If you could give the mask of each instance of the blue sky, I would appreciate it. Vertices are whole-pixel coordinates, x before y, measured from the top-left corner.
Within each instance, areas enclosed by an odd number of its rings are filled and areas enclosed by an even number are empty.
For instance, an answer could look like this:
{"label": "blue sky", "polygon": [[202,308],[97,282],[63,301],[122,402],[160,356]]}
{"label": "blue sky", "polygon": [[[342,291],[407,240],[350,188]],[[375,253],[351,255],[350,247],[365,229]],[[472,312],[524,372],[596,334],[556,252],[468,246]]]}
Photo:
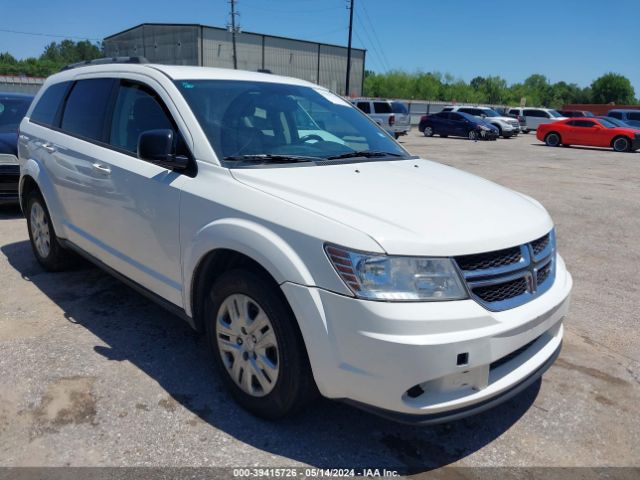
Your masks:
{"label": "blue sky", "polygon": [[[510,83],[522,81],[532,73],[543,73],[553,82],[563,80],[585,86],[602,74],[611,71],[627,75],[640,96],[640,31],[637,23],[640,16],[640,0],[356,0],[354,46],[367,49],[367,68],[380,72],[392,69],[440,71],[468,81],[476,75],[501,75]],[[83,0],[30,0],[26,1],[0,0],[0,30],[7,30],[94,39],[100,38],[144,22],[199,23],[223,27],[228,20],[228,2],[224,0],[105,0],[98,2]],[[348,19],[347,0],[239,0],[240,24],[244,30],[346,45]],[[18,58],[39,55],[48,42],[62,39],[57,37],[0,32],[0,51],[8,51]]]}

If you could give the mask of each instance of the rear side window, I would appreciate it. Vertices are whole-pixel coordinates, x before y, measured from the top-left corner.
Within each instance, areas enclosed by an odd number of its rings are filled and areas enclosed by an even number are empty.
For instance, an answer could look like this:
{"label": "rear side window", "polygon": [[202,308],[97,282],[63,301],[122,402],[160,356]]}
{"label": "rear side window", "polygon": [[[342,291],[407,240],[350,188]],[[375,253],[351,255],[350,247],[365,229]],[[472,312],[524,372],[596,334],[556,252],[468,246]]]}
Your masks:
{"label": "rear side window", "polygon": [[62,103],[71,84],[71,82],[62,82],[49,86],[40,98],[31,115],[30,120],[36,123],[48,126],[57,126],[58,121],[57,117],[60,111]]}
{"label": "rear side window", "polygon": [[609,112],[609,116],[614,117],[612,118],[622,119],[622,113],[618,112]]}
{"label": "rear side window", "polygon": [[446,107],[441,110],[444,112],[449,112],[453,110],[453,108],[451,107]]}
{"label": "rear side window", "polygon": [[526,116],[542,118],[548,118],[548,115],[544,111],[532,109],[528,109],[530,110],[524,110],[524,115]]}
{"label": "rear side window", "polygon": [[151,130],[162,129],[170,129],[175,131],[172,122],[165,112],[161,104],[150,89],[137,84],[123,84],[119,88],[111,126],[109,144],[118,147],[133,153],[137,152],[138,139],[141,133]]}
{"label": "rear side window", "polygon": [[450,113],[449,115],[449,119],[453,121],[461,121],[466,119],[461,115],[456,113],[455,113]]}
{"label": "rear side window", "polygon": [[405,115],[409,113],[407,106],[403,103],[401,102],[392,102],[392,109],[394,113],[401,114]]}
{"label": "rear side window", "polygon": [[630,112],[628,115],[628,119],[638,121],[636,120],[640,120],[640,112]]}
{"label": "rear side window", "polygon": [[369,114],[370,112],[371,114],[370,106],[369,102],[358,102],[357,104],[357,108],[358,108],[365,113]]}
{"label": "rear side window", "polygon": [[580,127],[584,127],[589,128],[595,126],[595,123],[591,121],[585,120],[577,120],[572,123],[576,126]]}
{"label": "rear side window", "polygon": [[105,121],[115,81],[114,79],[89,79],[77,81],[71,91],[67,100],[62,118],[61,127],[65,132],[89,139],[102,141],[104,137]]}
{"label": "rear side window", "polygon": [[517,109],[513,109],[509,111],[509,114],[519,116],[521,115],[519,110]]}
{"label": "rear side window", "polygon": [[392,109],[390,104],[386,102],[374,102],[374,112],[379,114],[383,114],[392,113]]}

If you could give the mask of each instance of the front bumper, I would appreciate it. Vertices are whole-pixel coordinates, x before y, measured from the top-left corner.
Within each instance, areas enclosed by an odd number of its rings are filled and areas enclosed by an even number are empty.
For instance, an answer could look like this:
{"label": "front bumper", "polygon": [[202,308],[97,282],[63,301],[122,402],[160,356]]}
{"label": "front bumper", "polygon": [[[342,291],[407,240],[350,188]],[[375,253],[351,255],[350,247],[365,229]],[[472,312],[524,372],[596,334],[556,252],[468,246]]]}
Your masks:
{"label": "front bumper", "polygon": [[0,204],[9,203],[14,203],[18,202],[18,188],[20,173],[19,165],[15,164],[0,164]]}
{"label": "front bumper", "polygon": [[322,394],[330,398],[342,399],[388,417],[410,422],[429,423],[448,421],[488,409],[524,389],[545,371],[559,351],[563,334],[562,320],[569,308],[572,279],[558,255],[556,280],[548,291],[527,304],[502,312],[489,312],[472,300],[445,302],[412,302],[400,303],[365,301],[332,293],[321,289],[285,283],[282,288],[300,324],[316,381]]}

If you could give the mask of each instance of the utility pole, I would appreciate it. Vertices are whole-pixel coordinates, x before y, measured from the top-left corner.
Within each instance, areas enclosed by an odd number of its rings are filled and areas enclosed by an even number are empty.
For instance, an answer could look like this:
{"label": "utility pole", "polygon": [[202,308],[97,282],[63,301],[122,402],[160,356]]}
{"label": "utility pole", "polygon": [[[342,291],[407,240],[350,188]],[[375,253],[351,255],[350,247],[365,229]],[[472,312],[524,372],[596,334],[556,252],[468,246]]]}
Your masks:
{"label": "utility pole", "polygon": [[349,96],[350,94],[350,81],[351,61],[352,39],[353,20],[354,4],[354,0],[350,0],[350,7],[348,7],[350,11],[349,27],[348,42],[347,61],[346,78],[346,95]]}
{"label": "utility pole", "polygon": [[240,14],[235,10],[235,5],[237,0],[229,0],[231,8],[230,15],[230,25],[227,25],[227,28],[231,30],[232,36],[233,62],[233,68],[237,70],[237,57],[236,38],[236,34],[239,30],[239,26],[236,26],[236,16]]}

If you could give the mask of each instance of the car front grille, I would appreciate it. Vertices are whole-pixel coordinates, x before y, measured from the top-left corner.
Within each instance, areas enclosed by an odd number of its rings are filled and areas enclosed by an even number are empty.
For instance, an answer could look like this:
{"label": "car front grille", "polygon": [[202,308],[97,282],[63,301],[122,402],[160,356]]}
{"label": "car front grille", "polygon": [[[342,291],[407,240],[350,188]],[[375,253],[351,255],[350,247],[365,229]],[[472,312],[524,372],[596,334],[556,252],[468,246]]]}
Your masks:
{"label": "car front grille", "polygon": [[549,289],[555,277],[555,233],[553,230],[547,234],[529,243],[515,247],[489,252],[455,257],[456,262],[463,275],[472,298],[489,310],[494,311],[502,311],[519,306],[537,297]]}

